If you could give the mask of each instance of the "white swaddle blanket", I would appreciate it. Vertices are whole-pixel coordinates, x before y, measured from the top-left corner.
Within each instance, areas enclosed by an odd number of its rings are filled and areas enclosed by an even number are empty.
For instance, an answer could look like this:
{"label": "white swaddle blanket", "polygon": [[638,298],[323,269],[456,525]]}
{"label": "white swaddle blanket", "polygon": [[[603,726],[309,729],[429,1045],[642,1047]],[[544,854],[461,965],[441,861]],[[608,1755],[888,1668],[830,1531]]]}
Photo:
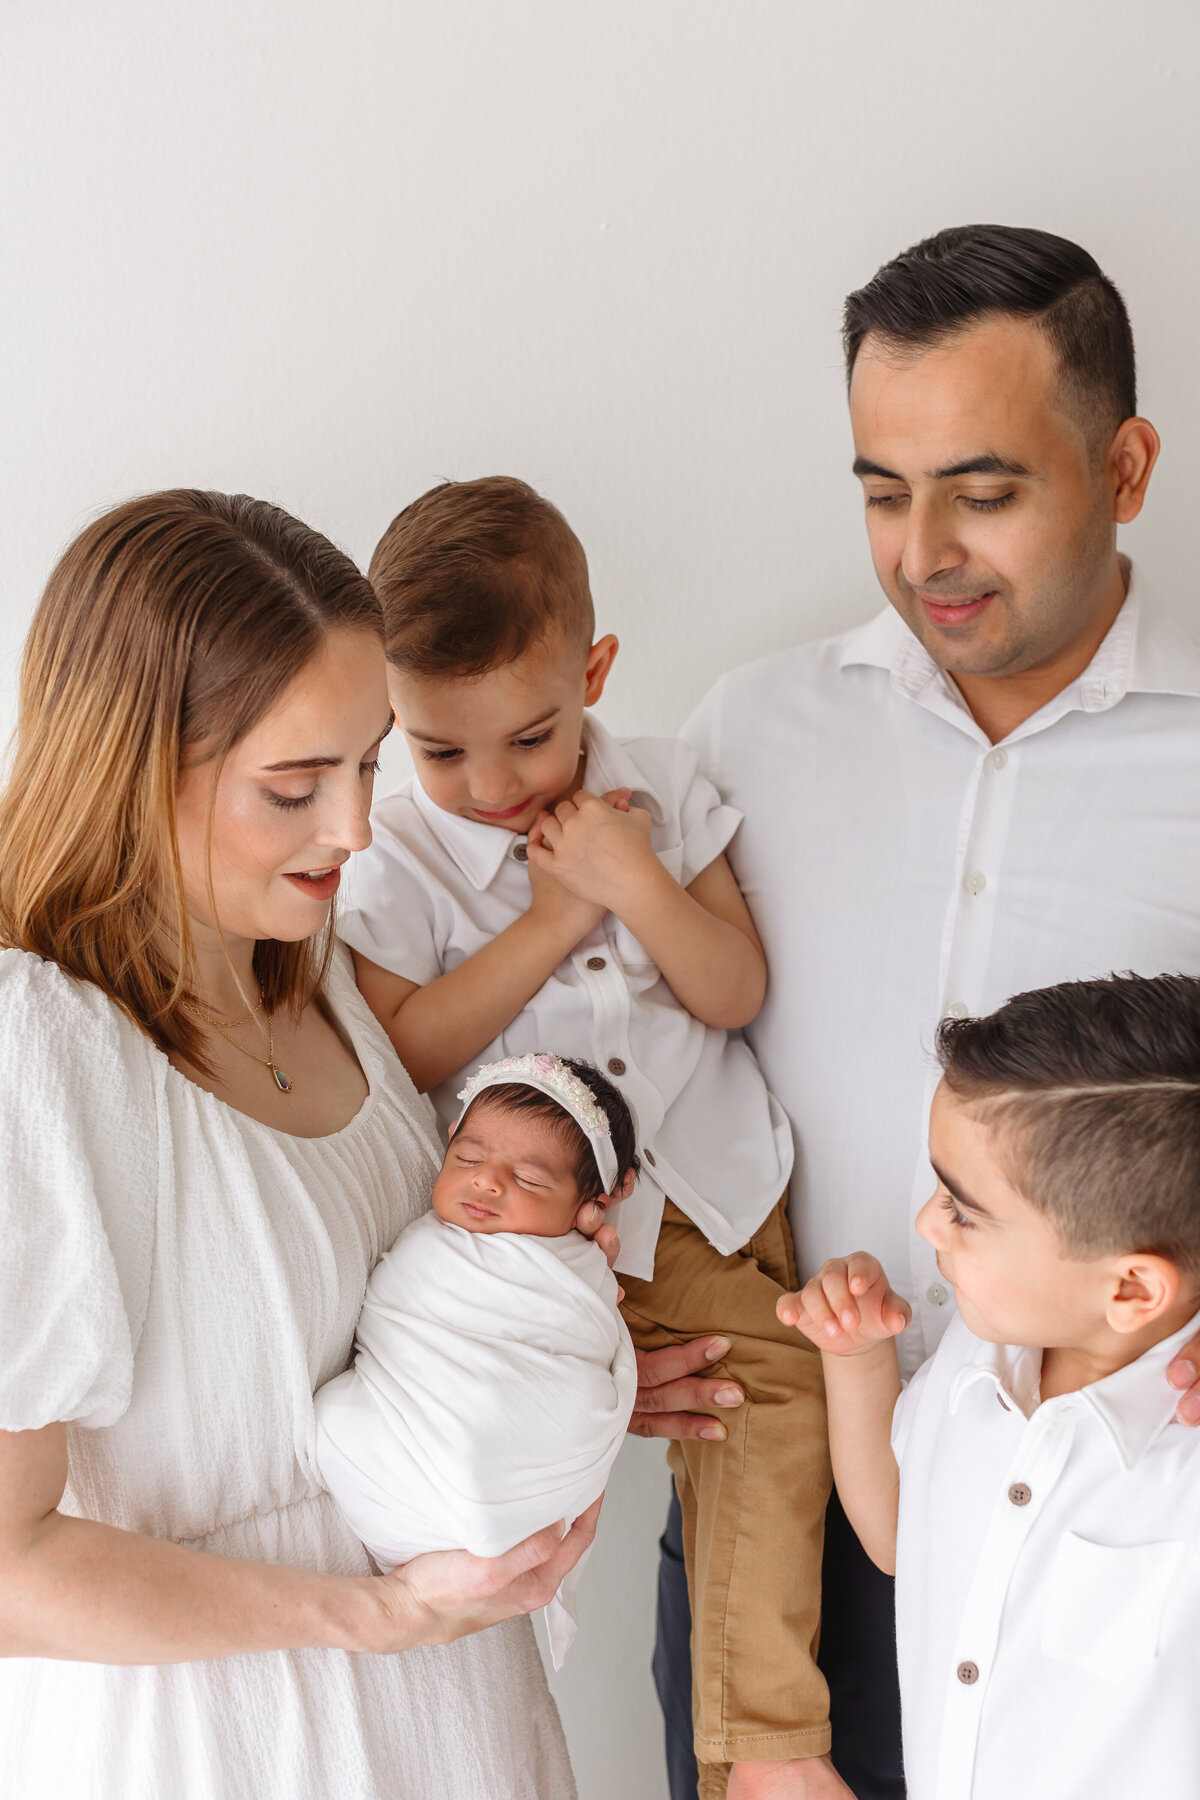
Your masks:
{"label": "white swaddle blanket", "polygon": [[[384,1571],[425,1551],[462,1548],[490,1558],[558,1520],[571,1521],[600,1495],[625,1432],[637,1389],[632,1341],[617,1309],[617,1285],[601,1250],[574,1230],[558,1238],[467,1231],[430,1212],[406,1227],[371,1275],[358,1328],[354,1366],[315,1395],[319,1473],[346,1519]],[[575,1635],[570,1576],[546,1612],[556,1668]]]}

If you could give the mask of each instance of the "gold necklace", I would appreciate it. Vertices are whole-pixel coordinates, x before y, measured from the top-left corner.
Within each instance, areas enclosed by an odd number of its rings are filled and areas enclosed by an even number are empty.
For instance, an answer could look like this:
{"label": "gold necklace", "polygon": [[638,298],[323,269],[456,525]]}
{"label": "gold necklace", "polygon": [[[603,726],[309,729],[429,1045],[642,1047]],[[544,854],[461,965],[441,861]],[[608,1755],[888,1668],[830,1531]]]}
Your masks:
{"label": "gold necklace", "polygon": [[207,1024],[219,1030],[237,1028],[250,1021],[263,1008],[264,1002],[260,989],[260,997],[258,1003],[237,1019],[223,1021],[214,1017],[193,1001],[183,1001],[184,1007]]}
{"label": "gold necklace", "polygon": [[[185,1002],[185,1007],[221,1034],[232,1047],[261,1065],[269,1068],[279,1091],[286,1093],[293,1091],[294,1083],[276,1063],[274,1053],[273,1023],[269,1011],[265,1015],[269,1057],[262,1058],[239,1043],[231,1036],[228,1028],[191,1003]],[[244,1019],[233,1022],[238,1025],[243,1024],[262,1010],[265,1004],[265,998],[260,987],[259,1004],[248,1013]]]}

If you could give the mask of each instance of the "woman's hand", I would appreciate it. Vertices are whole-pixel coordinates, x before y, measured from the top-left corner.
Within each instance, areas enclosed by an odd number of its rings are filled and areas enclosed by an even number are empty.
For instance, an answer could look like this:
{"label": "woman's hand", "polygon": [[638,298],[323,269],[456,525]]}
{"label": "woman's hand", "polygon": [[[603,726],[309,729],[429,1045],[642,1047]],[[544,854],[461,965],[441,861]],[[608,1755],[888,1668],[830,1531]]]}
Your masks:
{"label": "woman's hand", "polygon": [[358,1649],[375,1654],[388,1654],[420,1644],[443,1644],[544,1607],[593,1540],[603,1495],[577,1519],[565,1536],[557,1525],[535,1534],[497,1558],[481,1558],[462,1550],[422,1554],[383,1577],[370,1578],[376,1613]]}
{"label": "woman's hand", "polygon": [[740,1406],[746,1396],[728,1377],[700,1379],[694,1373],[727,1354],[731,1346],[727,1337],[703,1338],[653,1351],[637,1351],[638,1391],[628,1430],[635,1435],[675,1439],[692,1438],[721,1441],[727,1436],[726,1427],[708,1414],[711,1408]]}

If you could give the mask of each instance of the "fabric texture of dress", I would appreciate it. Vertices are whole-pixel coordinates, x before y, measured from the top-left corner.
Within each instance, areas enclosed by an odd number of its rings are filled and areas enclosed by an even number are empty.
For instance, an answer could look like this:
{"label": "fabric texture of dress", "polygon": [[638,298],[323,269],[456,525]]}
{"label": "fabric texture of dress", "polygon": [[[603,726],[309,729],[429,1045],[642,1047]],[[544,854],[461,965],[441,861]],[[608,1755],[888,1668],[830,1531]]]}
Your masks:
{"label": "fabric texture of dress", "polygon": [[[302,1140],[248,1119],[187,1079],[99,992],[23,951],[0,953],[0,1429],[23,1430],[66,1419],[71,1473],[61,1510],[212,1552],[355,1576],[371,1572],[366,1555],[321,1487],[315,1470],[313,1390],[347,1366],[368,1272],[405,1224],[424,1211],[440,1156],[430,1116],[359,996],[340,947],[326,987],[330,1008],[353,1046],[371,1090],[355,1119],[332,1136]],[[37,1659],[0,1661],[0,1766],[4,1791],[25,1800],[455,1800],[572,1800],[576,1789],[528,1619],[520,1619],[459,1642],[381,1658],[329,1650],[274,1652],[162,1666],[122,1667]]]}

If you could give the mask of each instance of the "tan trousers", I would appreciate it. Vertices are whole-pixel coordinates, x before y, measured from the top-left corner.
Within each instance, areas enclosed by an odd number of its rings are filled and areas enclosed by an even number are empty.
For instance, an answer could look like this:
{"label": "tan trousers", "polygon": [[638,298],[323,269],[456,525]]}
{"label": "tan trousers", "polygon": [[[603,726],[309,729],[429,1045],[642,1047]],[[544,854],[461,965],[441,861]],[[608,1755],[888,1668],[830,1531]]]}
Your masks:
{"label": "tan trousers", "polygon": [[670,1443],[668,1455],[682,1506],[685,1559],[692,1613],[693,1715],[701,1800],[724,1795],[729,1763],[826,1754],[830,1746],[827,1685],[816,1666],[824,1512],[831,1484],[820,1354],[775,1317],[775,1300],[798,1285],[785,1196],[749,1244],[733,1256],[721,1257],[680,1210],[666,1203],[652,1282],[621,1276],[627,1294],[622,1309],[636,1346],[650,1350],[716,1332],[731,1339],[731,1351],[709,1371],[736,1380],[748,1397],[738,1409],[713,1409],[729,1431],[724,1443],[690,1439]]}

